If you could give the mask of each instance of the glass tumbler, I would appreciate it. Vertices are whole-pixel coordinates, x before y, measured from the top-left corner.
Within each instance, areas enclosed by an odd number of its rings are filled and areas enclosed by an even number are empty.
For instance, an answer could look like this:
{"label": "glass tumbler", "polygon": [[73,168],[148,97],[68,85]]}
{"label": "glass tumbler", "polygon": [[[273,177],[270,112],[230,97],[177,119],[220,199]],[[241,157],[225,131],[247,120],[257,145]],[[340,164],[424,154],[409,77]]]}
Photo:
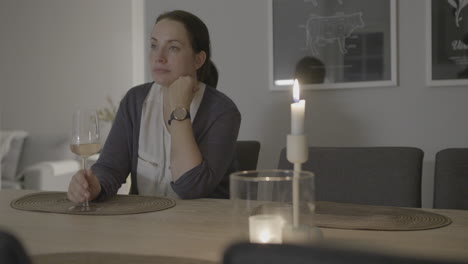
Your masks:
{"label": "glass tumbler", "polygon": [[321,231],[314,225],[315,202],[315,193],[314,174],[308,171],[274,170],[236,171],[230,175],[230,198],[233,206],[232,211],[233,227],[239,235],[238,240],[247,240],[253,243],[292,243],[305,244],[321,240]]}

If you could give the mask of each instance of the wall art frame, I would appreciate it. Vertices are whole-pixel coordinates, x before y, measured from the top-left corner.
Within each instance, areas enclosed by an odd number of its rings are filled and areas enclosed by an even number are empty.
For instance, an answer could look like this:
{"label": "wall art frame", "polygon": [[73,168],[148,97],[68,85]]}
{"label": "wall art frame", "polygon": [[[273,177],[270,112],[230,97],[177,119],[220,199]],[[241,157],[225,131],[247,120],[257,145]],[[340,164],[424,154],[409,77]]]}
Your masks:
{"label": "wall art frame", "polygon": [[301,84],[301,89],[324,90],[350,88],[393,86],[397,86],[397,5],[396,0],[269,0],[269,76],[270,90],[277,91],[290,90],[295,77],[299,76]]}
{"label": "wall art frame", "polygon": [[455,86],[468,84],[468,0],[432,0],[426,2],[426,82],[428,86]]}

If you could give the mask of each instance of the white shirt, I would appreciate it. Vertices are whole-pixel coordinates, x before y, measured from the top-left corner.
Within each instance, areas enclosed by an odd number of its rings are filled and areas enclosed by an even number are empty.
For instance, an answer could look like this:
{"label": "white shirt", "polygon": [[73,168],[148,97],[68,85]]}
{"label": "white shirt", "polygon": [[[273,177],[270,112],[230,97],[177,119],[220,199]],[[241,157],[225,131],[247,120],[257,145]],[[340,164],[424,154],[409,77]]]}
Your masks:
{"label": "white shirt", "polygon": [[[171,136],[165,124],[163,108],[163,93],[168,88],[164,88],[154,82],[143,104],[140,128],[138,157],[137,170],[137,184],[140,195],[147,195],[166,196],[178,198],[177,194],[173,190],[170,185],[172,178],[170,164]],[[202,100],[206,85],[203,83],[199,83],[199,89],[195,94],[190,107],[191,120],[194,120],[195,117]]]}

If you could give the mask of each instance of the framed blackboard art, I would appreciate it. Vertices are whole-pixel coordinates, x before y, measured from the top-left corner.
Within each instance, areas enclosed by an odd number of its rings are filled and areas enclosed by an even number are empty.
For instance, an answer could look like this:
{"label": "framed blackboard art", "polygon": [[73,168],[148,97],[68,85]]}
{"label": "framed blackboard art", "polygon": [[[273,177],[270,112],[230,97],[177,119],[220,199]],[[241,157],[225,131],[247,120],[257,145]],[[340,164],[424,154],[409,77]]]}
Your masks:
{"label": "framed blackboard art", "polygon": [[427,28],[426,32],[427,54],[427,70],[426,68],[427,84],[430,86],[440,86],[463,85],[468,85],[468,0],[432,0],[426,3],[426,22]]}
{"label": "framed blackboard art", "polygon": [[270,90],[290,90],[295,78],[299,80],[302,89],[326,89],[395,86],[397,82],[396,57],[396,0],[270,0]]}

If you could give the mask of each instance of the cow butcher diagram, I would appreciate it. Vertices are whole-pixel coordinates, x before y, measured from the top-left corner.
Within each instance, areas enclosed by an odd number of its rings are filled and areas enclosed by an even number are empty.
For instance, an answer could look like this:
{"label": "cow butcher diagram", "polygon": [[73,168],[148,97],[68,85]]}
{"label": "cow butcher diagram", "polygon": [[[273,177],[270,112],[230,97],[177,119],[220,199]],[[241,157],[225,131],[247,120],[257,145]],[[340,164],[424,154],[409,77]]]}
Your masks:
{"label": "cow butcher diagram", "polygon": [[306,44],[314,56],[318,55],[317,46],[321,46],[337,41],[341,53],[346,55],[347,51],[345,44],[345,40],[357,29],[365,26],[362,16],[362,12],[353,13],[345,15],[325,16],[310,16],[306,23]]}

